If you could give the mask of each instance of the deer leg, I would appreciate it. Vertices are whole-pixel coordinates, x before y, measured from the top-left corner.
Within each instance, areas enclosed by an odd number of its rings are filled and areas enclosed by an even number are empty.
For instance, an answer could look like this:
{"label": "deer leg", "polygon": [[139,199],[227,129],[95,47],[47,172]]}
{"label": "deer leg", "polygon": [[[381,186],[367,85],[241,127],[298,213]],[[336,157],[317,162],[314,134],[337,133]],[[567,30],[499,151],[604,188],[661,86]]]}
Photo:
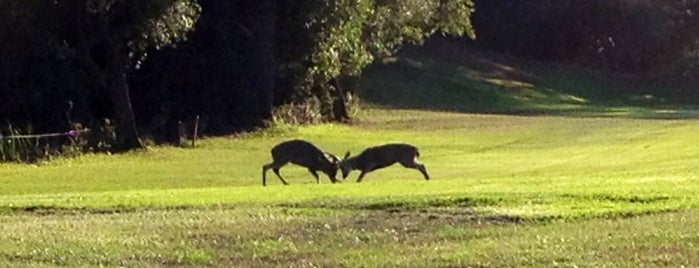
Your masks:
{"label": "deer leg", "polygon": [[263,175],[263,181],[262,179],[263,186],[266,186],[267,179],[266,177],[266,173],[269,169],[273,169],[274,173],[279,177],[282,182],[286,185],[288,184],[281,176],[279,172],[279,169],[285,165],[286,165],[286,162],[281,162],[283,163],[277,162],[273,162],[263,166],[263,171],[262,169]]}
{"label": "deer leg", "polygon": [[426,180],[429,180],[430,178],[424,165],[423,164],[419,164],[417,168],[424,176]]}
{"label": "deer leg", "polygon": [[402,165],[407,168],[410,168],[419,170],[423,175],[426,180],[429,180],[429,176],[426,169],[424,165],[420,163],[415,159],[413,161],[409,162],[401,162],[401,166]]}
{"label": "deer leg", "polygon": [[279,171],[281,167],[277,167],[273,168],[273,171],[278,177],[282,182],[284,185],[288,185],[288,184],[283,178],[279,172]]}
{"label": "deer leg", "polygon": [[337,183],[339,182],[336,178],[329,175],[328,176],[328,177],[332,183]]}
{"label": "deer leg", "polygon": [[270,163],[265,165],[264,165],[262,169],[262,182],[263,186],[266,186],[266,173],[274,164],[275,163]]}
{"label": "deer leg", "polygon": [[356,182],[361,182],[366,173],[368,173],[368,171],[366,171],[362,170]]}
{"label": "deer leg", "polygon": [[311,174],[315,177],[317,184],[321,183],[320,182],[319,176],[315,170],[308,168],[310,169],[308,169]]}

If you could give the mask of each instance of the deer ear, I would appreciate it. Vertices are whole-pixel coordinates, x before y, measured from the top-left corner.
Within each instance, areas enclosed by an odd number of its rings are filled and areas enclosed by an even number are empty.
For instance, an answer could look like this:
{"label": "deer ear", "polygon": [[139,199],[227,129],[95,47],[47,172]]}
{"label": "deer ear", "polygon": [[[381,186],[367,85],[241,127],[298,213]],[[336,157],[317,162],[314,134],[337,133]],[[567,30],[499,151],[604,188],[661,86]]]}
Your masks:
{"label": "deer ear", "polygon": [[347,151],[344,157],[344,159],[346,159],[350,156],[350,152],[348,151]]}

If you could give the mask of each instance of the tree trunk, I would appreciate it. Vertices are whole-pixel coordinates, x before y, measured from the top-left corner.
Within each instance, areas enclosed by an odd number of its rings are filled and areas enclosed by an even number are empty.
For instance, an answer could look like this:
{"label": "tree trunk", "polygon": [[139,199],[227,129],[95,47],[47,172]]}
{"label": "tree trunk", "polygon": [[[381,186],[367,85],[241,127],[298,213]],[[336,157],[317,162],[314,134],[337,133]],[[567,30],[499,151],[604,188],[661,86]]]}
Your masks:
{"label": "tree trunk", "polygon": [[273,95],[276,84],[278,65],[277,67],[276,34],[277,8],[276,0],[258,0],[251,6],[254,17],[252,18],[251,31],[254,35],[252,48],[254,57],[251,68],[251,80],[254,87],[256,101],[253,102],[256,107],[252,107],[259,119],[268,120],[272,118],[273,100]]}
{"label": "tree trunk", "polygon": [[[135,117],[131,102],[128,83],[126,76],[126,71],[128,59],[128,52],[122,43],[117,40],[116,42],[106,42],[98,46],[95,41],[89,42],[83,26],[76,29],[78,36],[78,42],[76,46],[77,52],[77,59],[86,69],[92,78],[95,79],[95,84],[100,86],[106,90],[111,101],[114,111],[114,120],[113,125],[116,138],[111,150],[115,152],[121,152],[133,149],[145,148],[139,139],[135,121]],[[97,59],[93,58],[93,50],[96,46],[103,49],[99,51],[104,56]],[[101,29],[109,28],[103,23]],[[109,38],[104,37],[99,39],[107,40]],[[105,29],[102,34],[106,33]],[[84,25],[79,23],[76,25]]]}
{"label": "tree trunk", "polygon": [[113,151],[119,152],[134,149],[144,148],[138,137],[134,113],[132,108],[127,80],[123,71],[122,73],[108,74],[106,75],[112,78],[107,84],[110,97],[114,107],[114,127],[116,138],[116,143],[114,144]]}
{"label": "tree trunk", "polygon": [[336,121],[342,122],[346,122],[350,120],[350,118],[347,107],[347,101],[345,97],[345,93],[340,84],[338,78],[332,78],[330,82],[334,88],[335,96],[333,102],[333,116]]}

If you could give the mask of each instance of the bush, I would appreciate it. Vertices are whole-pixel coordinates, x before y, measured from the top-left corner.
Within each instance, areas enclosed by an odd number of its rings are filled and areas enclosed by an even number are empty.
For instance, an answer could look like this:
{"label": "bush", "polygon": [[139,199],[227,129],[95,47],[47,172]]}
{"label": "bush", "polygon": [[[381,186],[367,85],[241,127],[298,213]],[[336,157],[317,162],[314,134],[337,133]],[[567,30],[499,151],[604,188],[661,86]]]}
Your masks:
{"label": "bush", "polygon": [[316,98],[311,98],[301,103],[291,103],[282,105],[274,109],[273,114],[273,123],[291,124],[295,125],[300,124],[314,124],[326,121],[320,111],[321,102]]}

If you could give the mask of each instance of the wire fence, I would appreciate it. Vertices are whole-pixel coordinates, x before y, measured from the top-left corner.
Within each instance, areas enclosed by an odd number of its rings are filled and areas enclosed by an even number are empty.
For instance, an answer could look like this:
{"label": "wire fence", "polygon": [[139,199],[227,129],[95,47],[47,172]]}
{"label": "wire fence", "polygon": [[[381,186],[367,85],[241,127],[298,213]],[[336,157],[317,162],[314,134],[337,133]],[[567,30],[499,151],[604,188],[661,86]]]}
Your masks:
{"label": "wire fence", "polygon": [[[20,133],[15,130],[10,129],[10,134],[6,135],[0,134],[0,162],[36,162],[43,159],[50,159],[55,156],[62,155],[77,155],[85,149],[80,147],[83,142],[79,141],[81,132],[82,134],[91,130],[85,129],[71,130],[64,132],[37,134],[24,134]],[[63,140],[67,138],[70,141],[58,141],[57,139]]]}
{"label": "wire fence", "polygon": [[5,136],[1,134],[0,135],[0,140],[5,140],[10,139],[8,140],[17,139],[30,139],[34,138],[39,139],[37,138],[56,137],[65,136],[74,137],[81,133],[87,132],[90,130],[88,129],[85,129],[81,130],[72,130],[65,132],[56,133],[36,134],[25,134],[11,135]]}

